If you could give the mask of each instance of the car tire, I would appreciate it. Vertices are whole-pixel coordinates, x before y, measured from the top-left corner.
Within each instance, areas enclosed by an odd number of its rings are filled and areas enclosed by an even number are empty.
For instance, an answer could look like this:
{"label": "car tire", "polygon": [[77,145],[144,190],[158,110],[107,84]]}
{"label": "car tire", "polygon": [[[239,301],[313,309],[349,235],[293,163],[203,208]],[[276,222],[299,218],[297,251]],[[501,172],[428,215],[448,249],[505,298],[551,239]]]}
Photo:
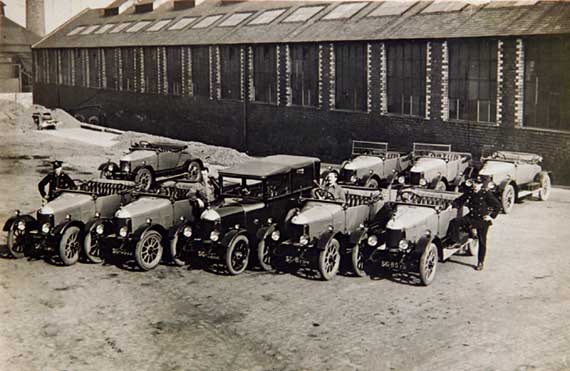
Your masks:
{"label": "car tire", "polygon": [[86,258],[90,263],[97,264],[101,264],[103,261],[101,254],[101,238],[97,234],[95,230],[97,224],[93,224],[90,228],[85,235],[83,242],[83,252]]}
{"label": "car tire", "polygon": [[10,254],[13,258],[20,259],[25,256],[25,241],[26,243],[25,231],[22,231],[17,228],[18,221],[17,219],[12,222],[9,228],[8,232],[7,241],[7,247]]}
{"label": "car tire", "polygon": [[441,191],[446,191],[447,189],[446,183],[444,181],[440,180],[435,184],[434,190]]}
{"label": "car tire", "polygon": [[509,185],[506,185],[502,192],[501,197],[501,203],[503,210],[504,214],[509,214],[512,210],[516,201],[516,195],[515,190],[512,184],[507,184]]}
{"label": "car tire", "polygon": [[100,125],[100,120],[98,116],[91,116],[88,118],[88,122],[89,124],[97,126]]}
{"label": "car tire", "polygon": [[363,250],[359,243],[357,243],[352,247],[351,255],[352,269],[356,276],[361,277],[366,277],[365,267],[366,263],[366,258],[363,252]]}
{"label": "car tire", "polygon": [[373,177],[372,177],[368,179],[367,180],[364,186],[368,188],[377,189],[381,188],[380,187],[380,185],[377,179]]}
{"label": "car tire", "polygon": [[82,123],[85,123],[86,119],[85,121],[85,116],[81,114],[75,114],[73,117],[78,121]]}
{"label": "car tire", "polygon": [[200,179],[202,167],[198,161],[192,161],[190,162],[189,162],[187,167],[188,179],[191,181],[197,181]]}
{"label": "car tire", "polygon": [[551,184],[551,179],[548,173],[543,172],[539,174],[539,180],[541,187],[538,196],[539,200],[544,201],[548,200],[549,196],[550,196],[552,183]]}
{"label": "car tire", "polygon": [[435,277],[437,269],[438,261],[438,250],[436,244],[432,242],[428,245],[427,245],[419,260],[419,272],[421,281],[424,286],[429,286],[433,281]]}
{"label": "car tire", "polygon": [[333,237],[327,244],[323,250],[319,252],[318,264],[318,268],[323,280],[327,281],[331,280],[335,277],[338,272],[340,265],[340,244],[338,240]]}
{"label": "car tire", "polygon": [[81,229],[76,226],[71,226],[66,229],[62,235],[58,247],[58,254],[60,259],[64,265],[69,266],[74,264],[78,261],[79,257],[80,250],[82,249],[82,242]]}
{"label": "car tire", "polygon": [[142,167],[143,168],[140,168],[136,171],[134,179],[136,184],[141,186],[141,190],[147,191],[151,188],[154,182],[154,178],[152,173],[150,169]]}
{"label": "car tire", "polygon": [[158,232],[154,230],[150,230],[143,233],[140,239],[136,244],[134,254],[136,264],[143,270],[146,271],[156,268],[162,259],[163,249],[162,241],[163,239],[162,235]]}
{"label": "car tire", "polygon": [[226,267],[230,275],[238,275],[244,272],[248,265],[249,261],[249,257],[250,251],[248,238],[244,234],[234,237],[226,249],[225,256],[225,261]]}
{"label": "car tire", "polygon": [[257,255],[259,264],[261,268],[265,271],[270,272],[274,270],[274,269],[271,263],[271,253],[265,239],[263,239],[258,243],[257,250]]}
{"label": "car tire", "polygon": [[172,263],[178,266],[183,266],[187,264],[187,260],[183,259],[181,254],[182,250],[182,243],[184,239],[180,237],[180,231],[174,235],[174,236],[170,242],[169,247],[169,257]]}

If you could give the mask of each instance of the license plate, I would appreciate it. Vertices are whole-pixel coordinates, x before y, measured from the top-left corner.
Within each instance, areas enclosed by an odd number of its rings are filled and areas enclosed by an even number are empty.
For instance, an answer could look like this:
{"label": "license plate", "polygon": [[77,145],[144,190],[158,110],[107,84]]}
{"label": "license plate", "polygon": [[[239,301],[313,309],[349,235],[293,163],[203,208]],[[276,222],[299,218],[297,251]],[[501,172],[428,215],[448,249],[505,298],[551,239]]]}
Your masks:
{"label": "license plate", "polygon": [[380,267],[383,268],[398,270],[402,270],[405,269],[405,265],[403,263],[394,261],[381,261],[380,263]]}

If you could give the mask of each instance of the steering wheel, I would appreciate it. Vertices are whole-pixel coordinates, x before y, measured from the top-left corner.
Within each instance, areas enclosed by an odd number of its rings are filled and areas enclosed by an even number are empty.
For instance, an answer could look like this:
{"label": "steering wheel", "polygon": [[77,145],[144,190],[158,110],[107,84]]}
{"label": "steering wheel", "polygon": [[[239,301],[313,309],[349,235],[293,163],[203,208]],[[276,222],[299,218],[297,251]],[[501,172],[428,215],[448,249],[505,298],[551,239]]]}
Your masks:
{"label": "steering wheel", "polygon": [[311,191],[312,197],[319,200],[335,200],[335,199],[334,195],[330,192],[322,188],[316,188]]}
{"label": "steering wheel", "polygon": [[402,190],[400,193],[400,198],[404,201],[415,201],[419,196],[417,193],[412,190],[408,190]]}

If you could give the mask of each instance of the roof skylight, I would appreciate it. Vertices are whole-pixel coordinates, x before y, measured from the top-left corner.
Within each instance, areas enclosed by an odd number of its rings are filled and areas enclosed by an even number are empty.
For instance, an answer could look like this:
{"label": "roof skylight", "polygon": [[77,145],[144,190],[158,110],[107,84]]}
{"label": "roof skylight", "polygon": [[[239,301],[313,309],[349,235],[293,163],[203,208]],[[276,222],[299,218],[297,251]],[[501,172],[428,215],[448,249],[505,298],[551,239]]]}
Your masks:
{"label": "roof skylight", "polygon": [[94,33],[97,34],[101,34],[105,33],[110,30],[110,29],[116,25],[117,24],[105,24]]}
{"label": "roof skylight", "polygon": [[296,10],[290,15],[281,22],[287,23],[298,22],[304,22],[311,18],[325,8],[325,6],[308,6],[302,7]]}
{"label": "roof skylight", "polygon": [[172,30],[180,30],[184,28],[193,22],[198,18],[196,17],[185,17],[187,18],[182,18],[167,29]]}
{"label": "roof skylight", "polygon": [[126,28],[132,24],[132,22],[125,22],[119,24],[108,33],[117,33],[121,32]]}
{"label": "roof skylight", "polygon": [[273,10],[269,10],[265,11],[255,18],[248,23],[250,25],[260,25],[269,24],[286,11],[286,9],[277,9]]}
{"label": "roof skylight", "polygon": [[87,27],[79,34],[84,35],[88,35],[92,33],[98,28],[99,28],[99,25],[92,25]]}
{"label": "roof skylight", "polygon": [[79,33],[85,29],[87,27],[85,26],[79,26],[77,27],[67,34],[69,36],[75,35]]}
{"label": "roof skylight", "polygon": [[343,19],[350,18],[366,6],[369,3],[363,2],[355,2],[349,3],[342,4],[338,6],[325,16],[323,18],[324,20]]}
{"label": "roof skylight", "polygon": [[156,32],[161,30],[168,24],[173,20],[171,19],[167,19],[165,20],[161,20],[157,22],[147,29],[146,32]]}
{"label": "roof skylight", "polygon": [[510,7],[527,6],[534,5],[539,2],[537,1],[539,0],[528,0],[508,1],[503,0],[501,1],[492,1],[485,7],[488,8],[503,8]]}
{"label": "roof skylight", "polygon": [[416,4],[416,1],[398,1],[395,0],[391,1],[385,1],[377,8],[368,15],[370,17],[388,16],[392,16],[401,15],[409,9]]}
{"label": "roof skylight", "polygon": [[191,28],[195,28],[197,29],[201,28],[206,28],[210,26],[221,18],[222,18],[223,15],[213,15],[205,18],[200,21]]}
{"label": "roof skylight", "polygon": [[136,23],[126,31],[129,33],[132,33],[140,31],[142,29],[152,23],[151,21],[140,21]]}
{"label": "roof skylight", "polygon": [[463,1],[441,0],[436,0],[423,10],[422,9],[422,13],[428,13],[447,12],[451,12],[460,11],[468,5]]}
{"label": "roof skylight", "polygon": [[253,12],[244,12],[240,13],[237,13],[233,14],[218,25],[218,27],[221,27],[236,26],[243,22],[253,14]]}

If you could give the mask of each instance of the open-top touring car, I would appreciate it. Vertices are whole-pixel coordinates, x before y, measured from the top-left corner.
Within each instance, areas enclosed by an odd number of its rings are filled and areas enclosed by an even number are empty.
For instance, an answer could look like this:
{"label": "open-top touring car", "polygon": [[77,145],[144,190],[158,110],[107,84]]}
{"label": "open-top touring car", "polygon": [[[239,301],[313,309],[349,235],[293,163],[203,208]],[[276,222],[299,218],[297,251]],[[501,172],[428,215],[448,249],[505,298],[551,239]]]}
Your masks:
{"label": "open-top touring car", "polygon": [[149,190],[153,185],[157,178],[161,177],[187,174],[189,180],[195,180],[199,179],[201,169],[203,168],[203,164],[201,160],[192,156],[186,149],[188,146],[165,142],[154,142],[140,141],[131,146],[129,152],[122,157],[118,164],[110,160],[104,163],[99,166],[100,173],[102,178],[133,180],[145,190]]}
{"label": "open-top touring car", "polygon": [[362,225],[372,218],[382,208],[387,190],[370,189],[366,187],[346,186],[342,188],[345,193],[345,200],[336,200],[323,189],[314,189],[312,198],[304,199],[296,210],[285,219],[283,224],[274,228],[266,243],[266,264],[278,266],[292,263],[307,268],[317,268],[323,280],[331,280],[337,274],[342,260],[350,263],[346,264],[358,275],[362,275],[357,260],[353,259],[353,248],[358,242],[363,231]]}
{"label": "open-top touring car", "polygon": [[419,143],[413,143],[413,153],[412,151],[414,163],[409,172],[408,179],[402,175],[398,180],[400,184],[408,183],[415,186],[439,190],[452,190],[462,184],[470,175],[472,154],[463,152],[451,152],[451,145]]}
{"label": "open-top touring car", "polygon": [[234,275],[242,273],[249,264],[251,252],[257,252],[260,266],[265,264],[263,254],[266,250],[264,246],[267,237],[273,233],[275,226],[281,224],[286,216],[297,206],[301,195],[306,194],[312,189],[320,174],[320,159],[310,157],[283,155],[276,155],[252,160],[219,172],[222,201],[220,205],[208,209],[202,213],[199,228],[192,241],[186,245],[188,253],[202,259],[217,262],[223,262],[228,273]]}
{"label": "open-top touring car", "polygon": [[427,286],[433,282],[437,270],[438,260],[445,261],[452,255],[460,251],[472,254],[477,245],[477,238],[470,238],[469,233],[457,233],[460,228],[450,228],[451,223],[457,222],[457,218],[465,215],[469,212],[467,207],[453,208],[453,201],[460,197],[460,193],[454,192],[430,190],[418,188],[403,188],[398,191],[395,201],[386,204],[385,208],[378,214],[378,218],[369,225],[360,240],[361,258],[385,271],[413,272],[418,273],[422,284]]}
{"label": "open-top touring car", "polygon": [[551,173],[542,169],[542,157],[536,154],[519,152],[505,151],[497,151],[488,156],[483,156],[481,160],[483,164],[478,173],[484,180],[491,181],[496,184],[495,191],[501,203],[505,213],[511,212],[515,202],[520,199],[531,195],[536,195],[539,199],[543,201],[547,200],[550,194],[552,182]]}
{"label": "open-top touring car", "polygon": [[353,141],[352,148],[352,158],[342,163],[340,171],[339,183],[344,184],[349,184],[373,188],[377,188],[390,182],[392,177],[408,169],[411,163],[409,154],[388,150],[388,143],[382,142]]}
{"label": "open-top touring car", "polygon": [[32,115],[32,118],[36,126],[37,130],[56,129],[60,122],[54,118],[52,111],[44,107],[38,106],[34,106],[34,111]]}
{"label": "open-top touring car", "polygon": [[27,254],[32,255],[55,250],[61,261],[66,265],[71,265],[77,262],[85,233],[98,219],[111,217],[120,206],[131,201],[129,192],[134,186],[134,182],[104,179],[97,179],[81,183],[77,189],[69,189],[61,190],[61,194],[38,210],[36,219],[30,215],[17,215],[8,220],[4,226],[4,231],[8,232],[8,248],[12,256],[19,258],[23,257]]}

